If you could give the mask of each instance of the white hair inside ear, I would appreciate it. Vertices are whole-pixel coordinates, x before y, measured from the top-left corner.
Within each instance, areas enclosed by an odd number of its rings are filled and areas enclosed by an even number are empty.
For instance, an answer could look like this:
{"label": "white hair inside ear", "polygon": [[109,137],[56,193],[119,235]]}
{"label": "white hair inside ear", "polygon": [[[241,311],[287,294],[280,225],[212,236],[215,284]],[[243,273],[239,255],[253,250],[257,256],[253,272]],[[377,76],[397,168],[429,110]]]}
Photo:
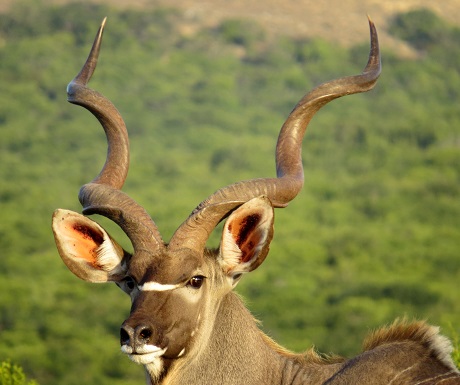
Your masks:
{"label": "white hair inside ear", "polygon": [[273,221],[274,219],[273,208],[269,199],[264,196],[252,199],[238,208],[230,215],[225,224],[223,230],[219,258],[219,262],[225,274],[233,279],[238,278],[243,274],[251,271],[258,267],[264,260],[268,252],[270,243],[273,236]]}

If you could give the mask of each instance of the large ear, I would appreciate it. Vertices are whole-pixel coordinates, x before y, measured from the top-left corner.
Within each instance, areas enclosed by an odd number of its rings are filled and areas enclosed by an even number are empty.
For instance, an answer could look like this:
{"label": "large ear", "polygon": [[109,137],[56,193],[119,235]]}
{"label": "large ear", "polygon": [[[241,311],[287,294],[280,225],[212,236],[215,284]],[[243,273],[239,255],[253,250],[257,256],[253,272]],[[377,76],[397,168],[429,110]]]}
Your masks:
{"label": "large ear", "polygon": [[241,206],[231,214],[224,225],[220,249],[219,262],[227,276],[233,279],[235,285],[240,276],[255,269],[263,262],[269,251],[269,246],[273,236],[273,226],[274,216],[272,204],[267,197],[263,196],[251,200]]}
{"label": "large ear", "polygon": [[53,217],[52,226],[56,244],[60,255],[62,259],[69,269],[77,276],[85,281],[96,282],[118,281],[119,279],[123,278],[126,271],[126,266],[123,262],[123,258],[129,255],[108,234],[100,225],[86,217],[78,213],[66,210],[59,209],[54,212]]}

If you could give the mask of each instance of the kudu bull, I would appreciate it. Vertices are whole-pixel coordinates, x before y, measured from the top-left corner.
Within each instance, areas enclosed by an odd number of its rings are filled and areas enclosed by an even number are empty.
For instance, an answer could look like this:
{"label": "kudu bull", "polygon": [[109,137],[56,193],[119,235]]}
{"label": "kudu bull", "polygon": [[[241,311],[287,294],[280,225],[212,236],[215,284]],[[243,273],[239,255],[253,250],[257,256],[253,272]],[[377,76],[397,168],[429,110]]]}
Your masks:
{"label": "kudu bull", "polygon": [[[105,97],[87,87],[97,62],[105,20],[99,30],[88,58],[81,71],[68,86],[68,101],[84,107],[93,113],[104,128],[108,143],[107,159],[99,175],[80,189],[79,198],[85,215],[100,214],[117,223],[131,240],[134,250],[132,254],[122,249],[101,226],[81,214],[59,209],[53,215],[53,229],[60,256],[71,271],[81,279],[92,282],[113,281],[131,297],[132,307],[129,318],[122,324],[120,336],[121,349],[133,361],[145,366],[149,384],[213,384],[217,385],[286,384],[460,384],[460,375],[450,357],[451,343],[438,333],[438,328],[419,322],[400,321],[369,336],[360,355],[350,360],[320,356],[311,350],[304,354],[294,354],[281,347],[260,331],[256,322],[241,300],[232,290],[243,275],[257,268],[265,260],[273,234],[273,208],[285,207],[299,192],[303,185],[301,146],[306,127],[315,113],[328,102],[345,95],[368,91],[375,85],[381,69],[377,32],[370,21],[371,48],[367,65],[362,74],[338,79],[322,84],[303,97],[284,123],[279,136],[276,151],[277,177],[244,181],[222,188],[200,203],[174,234],[168,244],[164,242],[155,224],[143,208],[121,190],[128,172],[129,153],[126,127],[118,111]],[[226,217],[219,250],[208,250],[205,244],[211,232]]]}

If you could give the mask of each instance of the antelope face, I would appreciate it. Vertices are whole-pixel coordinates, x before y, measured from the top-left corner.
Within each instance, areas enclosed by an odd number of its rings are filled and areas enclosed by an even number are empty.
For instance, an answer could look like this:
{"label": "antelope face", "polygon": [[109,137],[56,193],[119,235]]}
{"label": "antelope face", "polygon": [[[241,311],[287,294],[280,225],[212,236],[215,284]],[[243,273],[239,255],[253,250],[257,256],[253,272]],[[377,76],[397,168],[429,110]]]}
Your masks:
{"label": "antelope face", "polygon": [[155,253],[142,249],[131,255],[125,251],[95,222],[80,214],[65,210],[56,210],[53,219],[53,229],[57,246],[63,260],[72,272],[86,281],[97,282],[113,281],[130,296],[132,303],[130,317],[121,325],[120,338],[121,349],[134,362],[145,365],[152,377],[158,377],[165,365],[165,360],[173,360],[185,356],[208,337],[212,329],[213,317],[223,296],[235,286],[242,275],[258,267],[266,257],[273,234],[273,208],[267,197],[259,197],[251,200],[234,211],[224,225],[220,248],[214,252],[204,249],[201,253],[187,248],[182,249],[166,246]]}
{"label": "antelope face", "polygon": [[172,258],[168,256],[161,256],[149,259],[148,264],[142,263],[131,263],[126,276],[118,285],[131,297],[132,302],[131,315],[122,325],[120,333],[121,349],[135,362],[142,364],[150,364],[155,361],[157,357],[176,358],[184,354],[199,325],[201,316],[205,307],[204,299],[209,288],[206,278],[210,276],[209,268],[200,258],[188,255]]}

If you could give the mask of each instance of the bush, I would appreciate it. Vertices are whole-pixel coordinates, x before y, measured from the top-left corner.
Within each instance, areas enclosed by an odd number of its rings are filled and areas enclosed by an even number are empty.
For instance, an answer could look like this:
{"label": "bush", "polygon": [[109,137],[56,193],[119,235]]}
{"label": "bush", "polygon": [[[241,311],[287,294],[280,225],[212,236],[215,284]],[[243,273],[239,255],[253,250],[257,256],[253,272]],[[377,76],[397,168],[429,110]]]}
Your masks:
{"label": "bush", "polygon": [[39,385],[35,380],[27,380],[22,368],[21,367],[11,363],[10,361],[4,361],[0,363],[0,385]]}
{"label": "bush", "polygon": [[427,9],[420,9],[401,14],[399,14],[394,18],[389,30],[390,30],[398,37],[406,41],[415,48],[419,50],[427,50],[434,46],[441,44],[450,35],[450,28],[445,22],[434,13]]}

